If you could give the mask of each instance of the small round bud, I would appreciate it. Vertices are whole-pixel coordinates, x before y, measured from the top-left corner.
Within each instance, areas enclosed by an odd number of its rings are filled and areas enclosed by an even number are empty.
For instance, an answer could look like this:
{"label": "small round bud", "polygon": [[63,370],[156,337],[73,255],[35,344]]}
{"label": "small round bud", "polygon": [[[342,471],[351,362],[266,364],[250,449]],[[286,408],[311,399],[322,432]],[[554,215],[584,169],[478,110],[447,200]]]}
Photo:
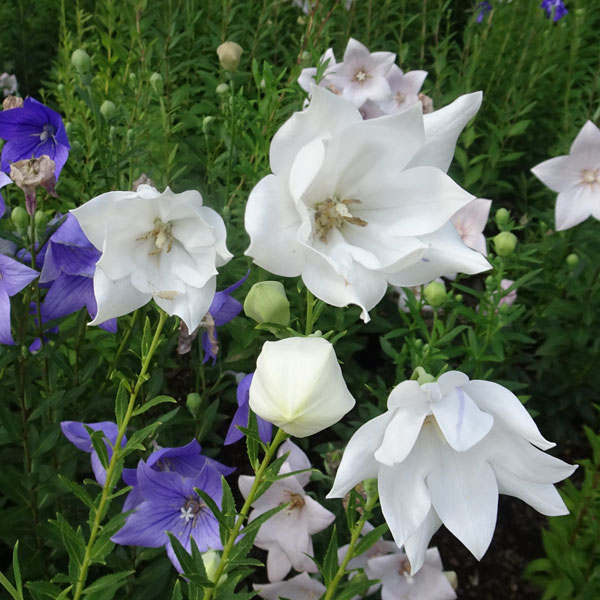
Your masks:
{"label": "small round bud", "polygon": [[80,74],[84,74],[89,72],[91,68],[91,60],[88,54],[82,49],[76,49],[72,54],[71,59],[71,63]]}
{"label": "small round bud", "polygon": [[105,100],[100,107],[100,111],[104,118],[108,121],[113,120],[117,115],[117,108],[115,104],[110,100]]}
{"label": "small round bud", "polygon": [[516,236],[512,233],[507,231],[503,231],[497,235],[493,238],[494,246],[497,254],[502,257],[506,257],[511,255],[514,251],[516,247],[518,240]]}
{"label": "small round bud", "polygon": [[429,305],[433,308],[437,308],[443,305],[446,300],[447,296],[446,289],[444,283],[437,281],[433,281],[425,287],[423,292],[425,299]]}
{"label": "small round bud", "polygon": [[421,385],[426,383],[430,383],[435,381],[435,377],[427,373],[423,367],[419,366],[420,367],[416,367],[411,376],[411,380],[415,380]]}
{"label": "small round bud", "polygon": [[229,85],[226,83],[220,83],[216,88],[215,90],[218,95],[223,95],[229,93],[230,89]]}
{"label": "small round bud", "polygon": [[213,116],[207,116],[203,118],[202,126],[202,130],[205,135],[207,134],[211,126],[215,119]]}
{"label": "small round bud", "polygon": [[280,282],[272,281],[265,281],[254,284],[244,300],[244,311],[247,316],[259,323],[275,323],[284,326],[288,326],[290,319],[290,306],[285,291],[284,287]]}
{"label": "small round bud", "polygon": [[423,340],[421,339],[416,339],[414,343],[415,348],[419,350],[421,350],[423,347]]}
{"label": "small round bud", "polygon": [[575,267],[578,263],[579,261],[579,257],[576,253],[572,253],[567,256],[566,260],[567,264],[571,267]]}
{"label": "small round bud", "polygon": [[463,301],[463,295],[461,294],[456,294],[455,296],[455,300],[460,303]]}
{"label": "small round bud", "polygon": [[188,409],[194,418],[198,418],[202,404],[202,397],[197,393],[189,393],[186,400],[186,405]]}
{"label": "small round bud", "polygon": [[150,83],[152,87],[156,94],[162,95],[164,87],[163,78],[161,74],[155,71],[150,78]]}
{"label": "small round bud", "polygon": [[49,217],[42,211],[36,211],[34,217],[34,224],[36,233],[39,238],[43,237],[49,220]]}
{"label": "small round bud", "polygon": [[495,216],[495,220],[498,227],[502,229],[505,226],[509,224],[511,218],[510,211],[504,208],[501,208],[496,211]]}
{"label": "small round bud", "polygon": [[241,56],[243,52],[243,48],[234,42],[228,41],[219,46],[216,51],[222,68],[228,71],[235,71],[239,65]]}
{"label": "small round bud", "polygon": [[498,310],[500,314],[505,315],[509,313],[512,309],[511,308],[511,304],[507,303],[503,303],[499,306]]}
{"label": "small round bud", "polygon": [[61,83],[57,85],[57,92],[61,95],[63,95],[65,91],[65,87],[64,84]]}
{"label": "small round bud", "polygon": [[29,224],[29,216],[26,210],[21,206],[17,206],[12,210],[11,214],[11,218],[16,229],[18,233],[22,235],[26,232]]}

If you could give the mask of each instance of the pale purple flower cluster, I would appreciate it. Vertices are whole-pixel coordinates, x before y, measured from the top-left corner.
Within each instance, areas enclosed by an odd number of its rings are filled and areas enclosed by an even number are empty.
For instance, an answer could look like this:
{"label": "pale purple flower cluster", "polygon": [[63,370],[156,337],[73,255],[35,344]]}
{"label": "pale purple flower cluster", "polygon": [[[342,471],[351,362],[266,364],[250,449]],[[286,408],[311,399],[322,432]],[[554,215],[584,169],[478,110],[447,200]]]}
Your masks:
{"label": "pale purple flower cluster", "polygon": [[[319,61],[321,65],[326,64],[323,76],[318,85],[327,89],[349,101],[360,110],[363,118],[368,119],[396,113],[419,102],[419,92],[427,75],[426,71],[412,71],[405,73],[394,63],[396,56],[393,52],[371,52],[362,44],[351,37],[345,50],[343,62],[337,63],[332,48],[328,49]],[[311,93],[311,86],[316,82],[317,68],[305,68],[297,80],[305,92]]]}

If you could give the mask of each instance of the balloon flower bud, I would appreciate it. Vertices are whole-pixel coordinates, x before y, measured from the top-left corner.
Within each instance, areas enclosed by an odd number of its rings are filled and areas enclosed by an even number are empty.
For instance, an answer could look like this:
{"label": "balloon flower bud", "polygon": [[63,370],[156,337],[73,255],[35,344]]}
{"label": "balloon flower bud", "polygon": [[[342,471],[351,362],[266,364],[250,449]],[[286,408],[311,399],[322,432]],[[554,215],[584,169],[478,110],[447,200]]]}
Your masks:
{"label": "balloon flower bud", "polygon": [[36,211],[34,217],[34,225],[36,234],[39,240],[44,237],[49,218],[43,211]]}
{"label": "balloon flower bud", "polygon": [[272,281],[265,281],[254,284],[246,297],[244,304],[244,311],[247,316],[259,323],[273,323],[285,326],[289,325],[290,317],[290,309],[289,302],[286,296],[284,287],[280,282]]}
{"label": "balloon flower bud", "polygon": [[26,210],[21,206],[16,206],[11,213],[11,218],[15,227],[17,231],[20,235],[24,235],[26,233],[29,223],[30,218]]}
{"label": "balloon flower bud", "polygon": [[117,115],[117,107],[113,102],[109,100],[105,100],[100,107],[100,111],[104,118],[108,121],[113,120]]}
{"label": "balloon flower bud", "polygon": [[257,360],[256,369],[249,392],[249,406],[259,417],[274,424],[290,435],[304,437],[312,435],[336,423],[354,406],[355,402],[346,385],[332,344],[323,338],[294,337],[274,342],[266,342]]}
{"label": "balloon flower bud", "polygon": [[193,417],[198,418],[200,415],[200,411],[202,404],[202,397],[197,393],[193,392],[188,394],[186,401],[186,405]]}
{"label": "balloon flower bud", "polygon": [[501,208],[496,211],[495,216],[495,220],[498,227],[502,229],[504,227],[509,224],[511,216],[509,211],[505,208]]}
{"label": "balloon flower bud", "polygon": [[72,54],[71,59],[71,63],[79,73],[84,74],[89,72],[91,68],[91,60],[88,54],[82,49],[76,49]]}
{"label": "balloon flower bud", "polygon": [[433,308],[439,308],[445,301],[447,297],[446,289],[444,283],[437,281],[433,281],[425,287],[423,292],[426,300],[429,305]]}
{"label": "balloon flower bud", "polygon": [[579,260],[579,256],[574,253],[572,253],[567,256],[566,261],[568,266],[573,267],[574,267],[578,264]]}
{"label": "balloon flower bud", "polygon": [[234,42],[228,41],[219,46],[216,51],[222,68],[228,71],[235,71],[239,65],[241,56],[243,52],[243,48]]}
{"label": "balloon flower bud", "polygon": [[226,83],[221,83],[216,86],[215,90],[218,95],[222,95],[227,94],[230,90],[230,86]]}
{"label": "balloon flower bud", "polygon": [[516,247],[518,241],[516,236],[511,232],[503,231],[494,237],[493,240],[495,248],[497,254],[502,257],[506,257],[512,254]]}
{"label": "balloon flower bud", "polygon": [[162,95],[163,91],[163,78],[161,74],[155,71],[150,78],[150,83],[153,89],[158,95]]}

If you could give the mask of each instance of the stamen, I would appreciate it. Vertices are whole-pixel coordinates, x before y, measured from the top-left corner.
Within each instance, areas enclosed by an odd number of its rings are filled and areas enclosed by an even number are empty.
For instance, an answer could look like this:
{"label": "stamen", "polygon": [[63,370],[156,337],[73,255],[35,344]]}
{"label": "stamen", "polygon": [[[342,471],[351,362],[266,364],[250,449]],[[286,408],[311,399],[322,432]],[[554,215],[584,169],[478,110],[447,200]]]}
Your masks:
{"label": "stamen", "polygon": [[149,232],[145,235],[138,238],[136,241],[146,240],[154,236],[154,241],[155,249],[148,254],[151,256],[160,254],[163,248],[167,245],[167,254],[171,251],[174,239],[172,235],[172,222],[163,223],[159,218],[156,218],[154,222],[154,229]]}
{"label": "stamen", "polygon": [[356,82],[363,83],[368,77],[367,73],[363,70],[361,69],[355,73],[354,79]]}
{"label": "stamen", "polygon": [[368,223],[359,217],[353,216],[348,207],[353,204],[360,204],[360,200],[354,199],[345,199],[340,201],[337,197],[329,198],[323,202],[316,205],[315,210],[315,223],[317,232],[321,241],[326,243],[329,231],[334,228],[339,229],[345,222],[362,227],[365,227]]}

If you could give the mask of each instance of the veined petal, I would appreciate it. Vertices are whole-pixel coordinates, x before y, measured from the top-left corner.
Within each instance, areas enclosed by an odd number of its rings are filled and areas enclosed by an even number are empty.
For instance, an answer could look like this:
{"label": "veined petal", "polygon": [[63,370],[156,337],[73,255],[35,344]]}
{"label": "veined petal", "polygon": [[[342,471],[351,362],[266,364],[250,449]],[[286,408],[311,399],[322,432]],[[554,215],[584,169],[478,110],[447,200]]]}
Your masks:
{"label": "veined petal", "polygon": [[491,541],[495,527],[497,514],[498,490],[495,476],[491,466],[484,457],[475,452],[458,453],[446,446],[438,442],[439,456],[433,463],[431,472],[427,478],[427,486],[429,490],[433,507],[444,524],[472,553],[479,560],[483,557]]}
{"label": "veined petal", "polygon": [[482,92],[475,92],[461,96],[445,107],[424,115],[425,141],[423,146],[410,163],[408,167],[425,166],[433,166],[447,172],[453,157],[458,137],[465,126],[479,109],[482,101]]}
{"label": "veined petal", "polygon": [[376,477],[380,466],[373,456],[374,452],[381,443],[386,428],[392,417],[392,413],[388,411],[364,424],[356,431],[347,444],[335,477],[334,485],[325,498],[341,498],[351,489],[363,480]]}
{"label": "veined petal", "polygon": [[548,187],[556,192],[566,192],[572,189],[580,183],[581,179],[581,170],[583,166],[579,162],[569,155],[563,155],[546,160],[532,168],[531,172]]}
{"label": "veined petal", "polygon": [[301,273],[304,260],[303,251],[297,239],[297,234],[301,224],[301,218],[287,189],[285,178],[269,175],[261,180],[254,188],[249,196],[245,214],[245,227],[252,241],[245,254],[252,257],[258,265],[275,274],[286,276],[297,276]]}
{"label": "veined petal", "polygon": [[388,281],[393,285],[398,285],[404,287],[410,287],[426,283],[447,273],[460,272],[468,274],[474,274],[490,269],[491,265],[482,255],[466,246],[451,223],[448,223],[432,234],[420,236],[420,240],[430,246],[418,262],[395,273],[387,273]]}
{"label": "veined petal", "polygon": [[5,292],[10,296],[17,294],[39,275],[38,272],[16,260],[2,254],[0,254],[0,274],[3,284]]}
{"label": "veined petal", "polygon": [[151,501],[145,501],[138,505],[134,512],[128,517],[126,523],[116,534],[111,537],[111,541],[123,545],[131,545],[149,547],[159,547],[165,545],[168,541],[167,531],[176,531],[181,522],[179,508],[174,508]]}

